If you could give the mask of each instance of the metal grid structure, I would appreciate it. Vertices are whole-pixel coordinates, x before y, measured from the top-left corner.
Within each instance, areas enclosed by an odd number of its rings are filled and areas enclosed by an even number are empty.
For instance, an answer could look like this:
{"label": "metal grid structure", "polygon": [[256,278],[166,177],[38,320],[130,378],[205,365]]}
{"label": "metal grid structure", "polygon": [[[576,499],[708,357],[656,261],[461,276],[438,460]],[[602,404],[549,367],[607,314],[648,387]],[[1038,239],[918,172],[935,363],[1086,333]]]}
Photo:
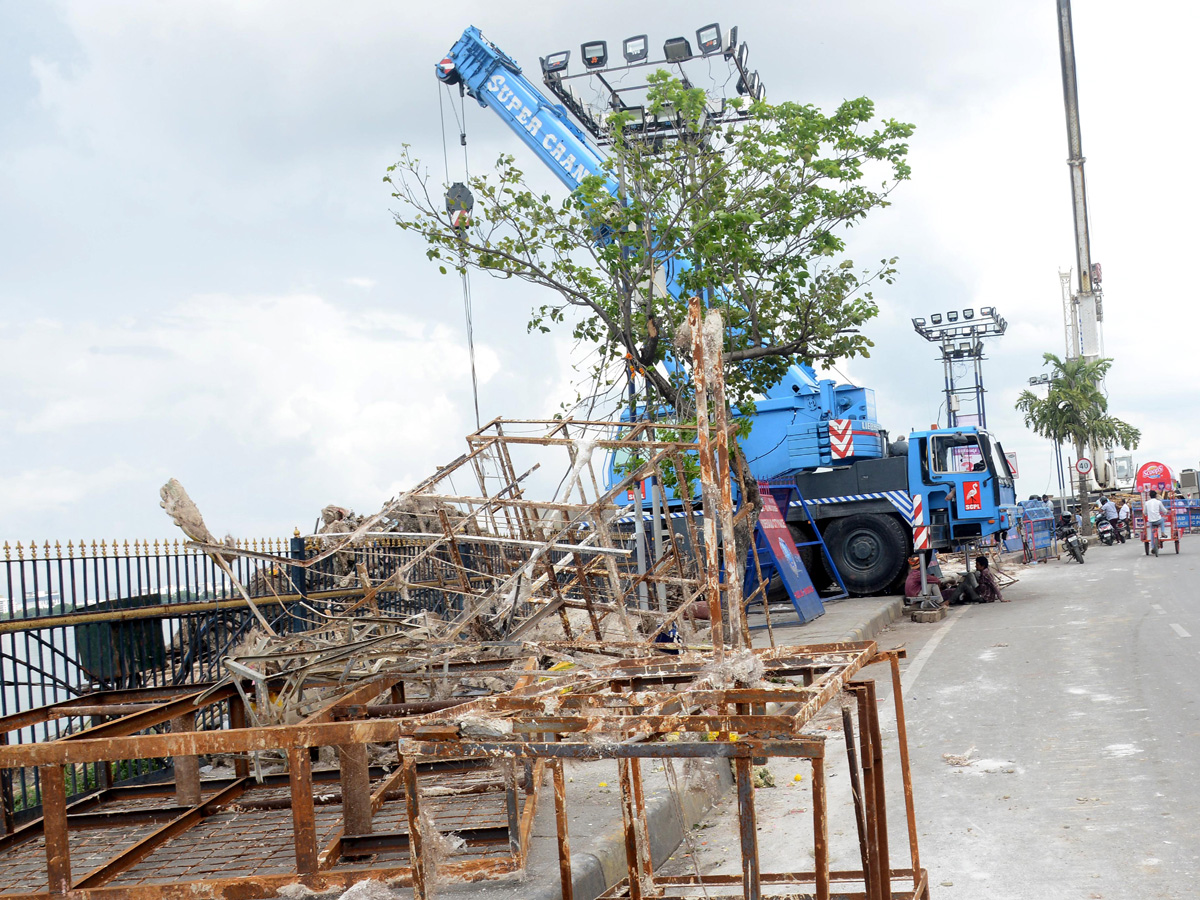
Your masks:
{"label": "metal grid structure", "polygon": [[[0,767],[37,766],[41,773],[44,817],[5,838],[0,880],[5,895],[40,900],[67,893],[79,900],[153,900],[189,896],[244,898],[268,896],[294,880],[316,889],[343,887],[368,877],[412,886],[416,899],[426,900],[435,878],[471,880],[516,871],[524,862],[540,783],[547,767],[553,775],[563,897],[572,896],[563,760],[608,758],[618,762],[629,875],[607,897],[687,896],[804,897],[859,896],[869,898],[928,897],[927,877],[920,867],[898,662],[904,651],[878,652],[873,642],[737,651],[718,660],[713,651],[621,660],[597,668],[527,670],[511,690],[421,715],[402,717],[375,702],[405,680],[392,673],[365,680],[294,725],[191,731],[180,710],[229,699],[236,689],[229,685],[152,704],[71,738],[32,745],[0,747]],[[736,778],[742,876],[656,877],[650,861],[641,760],[731,759]],[[756,757],[806,758],[811,765],[813,871],[774,873],[760,872],[751,764]],[[826,734],[807,727],[830,704],[841,704],[862,867],[854,871],[830,871]],[[893,868],[888,845],[882,743],[874,682],[856,676],[874,662],[890,664],[909,837],[909,867]],[[174,757],[174,783],[110,790],[68,806],[64,774],[73,766],[152,756]],[[198,755],[272,753],[286,754],[288,771],[254,783],[247,760],[239,758],[233,778],[213,783],[199,779]],[[399,751],[393,771],[372,770],[367,761],[371,745],[393,746]],[[338,747],[340,770],[314,774],[312,749]],[[469,805],[438,780],[447,767],[475,772],[474,784],[455,776],[453,789],[468,791]],[[130,733],[169,720],[173,729],[167,734]],[[455,831],[466,843],[446,848],[446,831]],[[112,838],[96,841],[95,829],[112,830]]]}
{"label": "metal grid structure", "polygon": [[[298,555],[216,543],[178,482],[169,484],[176,520],[230,582],[228,600],[241,603],[254,623],[212,684],[103,691],[0,718],[0,771],[9,785],[15,772],[34,772],[41,817],[20,824],[7,815],[0,843],[0,894],[22,900],[191,900],[252,900],[298,881],[312,889],[343,888],[368,878],[412,887],[416,900],[426,900],[436,880],[477,880],[516,872],[524,866],[541,782],[552,772],[563,897],[572,898],[564,759],[612,759],[618,763],[629,875],[608,896],[832,897],[928,898],[927,874],[920,868],[898,662],[904,651],[879,653],[873,642],[751,650],[741,590],[718,327],[701,327],[698,300],[690,309],[698,402],[695,428],[672,426],[670,441],[656,440],[654,423],[495,420],[468,438],[468,452],[345,533],[314,536]],[[742,876],[660,877],[652,870],[641,764],[643,760],[730,760],[735,771]],[[771,756],[811,762],[813,871],[763,874],[758,859],[751,761]],[[636,565],[621,523],[627,489],[648,478],[657,486],[686,474],[691,453],[699,473],[704,520],[697,526],[685,488],[683,532],[672,531],[648,563]],[[830,872],[825,735],[810,727],[819,712],[840,703],[862,866],[855,872]],[[893,870],[888,848],[882,741],[873,681],[855,679],[864,666],[890,662],[910,848],[910,867]],[[550,501],[527,498],[525,480],[545,463],[565,474]],[[170,781],[121,783],[131,761],[169,760]],[[596,452],[628,454],[618,483],[603,487]],[[699,605],[709,616],[667,647],[654,642]],[[406,542],[392,565],[375,565],[361,553],[381,540]],[[306,628],[281,627],[262,612],[264,595]],[[236,574],[250,564],[265,592],[249,590]],[[230,764],[222,777],[202,778],[203,761]],[[58,739],[13,744],[9,738],[38,731]]]}

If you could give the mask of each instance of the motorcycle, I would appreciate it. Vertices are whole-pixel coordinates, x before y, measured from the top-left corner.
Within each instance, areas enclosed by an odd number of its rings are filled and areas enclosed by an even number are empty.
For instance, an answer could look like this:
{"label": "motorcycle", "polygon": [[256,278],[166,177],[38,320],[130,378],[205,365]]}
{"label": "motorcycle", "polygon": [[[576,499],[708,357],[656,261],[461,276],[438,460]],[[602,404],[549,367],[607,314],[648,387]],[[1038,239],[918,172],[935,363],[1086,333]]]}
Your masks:
{"label": "motorcycle", "polygon": [[1056,530],[1058,537],[1072,557],[1079,563],[1083,564],[1087,546],[1087,542],[1085,538],[1079,535],[1070,516],[1064,516]]}
{"label": "motorcycle", "polygon": [[1097,521],[1097,534],[1101,543],[1107,546],[1112,546],[1116,538],[1113,527],[1107,519],[1102,518]]}

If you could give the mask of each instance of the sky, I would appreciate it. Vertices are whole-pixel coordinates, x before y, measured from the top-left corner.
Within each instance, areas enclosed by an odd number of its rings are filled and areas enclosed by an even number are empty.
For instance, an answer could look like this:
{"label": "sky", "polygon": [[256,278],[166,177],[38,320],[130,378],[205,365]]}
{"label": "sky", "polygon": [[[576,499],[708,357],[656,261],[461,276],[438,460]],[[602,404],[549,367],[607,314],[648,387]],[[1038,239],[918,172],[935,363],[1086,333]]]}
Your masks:
{"label": "sky", "polygon": [[[182,480],[216,533],[258,538],[310,531],[321,507],[332,502],[366,512],[460,454],[474,423],[461,287],[426,260],[419,238],[396,229],[384,173],[406,144],[436,172],[442,171],[443,137],[433,66],[471,23],[534,73],[541,54],[646,32],[653,46],[713,21],[738,27],[771,98],[832,107],[847,97],[870,96],[881,114],[913,123],[912,179],[850,236],[850,255],[864,262],[898,255],[899,280],[876,291],[881,313],[866,329],[877,344],[871,357],[838,365],[841,374],[876,391],[880,422],[894,434],[927,427],[942,414],[942,374],[935,350],[912,331],[911,316],[994,305],[1010,324],[985,361],[989,427],[1020,460],[1019,496],[1053,489],[1052,448],[1026,430],[1012,405],[1048,352],[1064,352],[1058,271],[1075,263],[1055,7],[1053,0],[792,3],[460,3],[148,0],[0,2],[0,540],[174,537],[157,492],[171,476]],[[1197,389],[1187,348],[1200,330],[1200,310],[1180,280],[1192,256],[1197,186],[1179,154],[1195,142],[1190,45],[1200,12],[1173,6],[1170,26],[1115,2],[1076,3],[1075,25],[1093,257],[1103,265],[1111,411],[1144,433],[1136,459],[1200,468]],[[482,419],[547,417],[574,397],[575,365],[587,354],[565,334],[526,334],[536,289],[477,276],[471,281]],[[560,190],[493,113],[467,106],[467,163],[478,173],[509,151],[552,190]],[[450,176],[462,178],[463,155],[450,125]]]}

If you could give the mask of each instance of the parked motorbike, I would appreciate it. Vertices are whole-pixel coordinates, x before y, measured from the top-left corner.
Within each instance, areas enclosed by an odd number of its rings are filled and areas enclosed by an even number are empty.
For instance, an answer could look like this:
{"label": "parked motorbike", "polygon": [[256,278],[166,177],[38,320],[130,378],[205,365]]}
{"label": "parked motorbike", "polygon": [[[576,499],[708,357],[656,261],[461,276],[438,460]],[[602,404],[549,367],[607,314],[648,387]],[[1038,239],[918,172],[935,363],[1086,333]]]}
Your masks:
{"label": "parked motorbike", "polygon": [[1058,538],[1066,548],[1068,552],[1078,563],[1083,564],[1087,546],[1087,542],[1085,538],[1078,534],[1072,519],[1069,515],[1064,515],[1056,530]]}
{"label": "parked motorbike", "polygon": [[1112,546],[1116,538],[1112,525],[1107,519],[1102,518],[1097,521],[1097,534],[1101,543],[1107,546]]}

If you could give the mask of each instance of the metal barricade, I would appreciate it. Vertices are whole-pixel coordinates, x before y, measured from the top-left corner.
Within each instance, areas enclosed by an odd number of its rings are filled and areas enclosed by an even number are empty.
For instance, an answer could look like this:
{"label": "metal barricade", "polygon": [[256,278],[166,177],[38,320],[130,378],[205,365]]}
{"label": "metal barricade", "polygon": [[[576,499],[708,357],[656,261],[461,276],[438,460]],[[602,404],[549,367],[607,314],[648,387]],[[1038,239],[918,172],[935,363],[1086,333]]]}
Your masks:
{"label": "metal barricade", "polygon": [[1020,501],[1021,515],[1019,526],[1025,562],[1044,560],[1059,557],[1055,536],[1055,520],[1053,508],[1050,504],[1039,501]]}

